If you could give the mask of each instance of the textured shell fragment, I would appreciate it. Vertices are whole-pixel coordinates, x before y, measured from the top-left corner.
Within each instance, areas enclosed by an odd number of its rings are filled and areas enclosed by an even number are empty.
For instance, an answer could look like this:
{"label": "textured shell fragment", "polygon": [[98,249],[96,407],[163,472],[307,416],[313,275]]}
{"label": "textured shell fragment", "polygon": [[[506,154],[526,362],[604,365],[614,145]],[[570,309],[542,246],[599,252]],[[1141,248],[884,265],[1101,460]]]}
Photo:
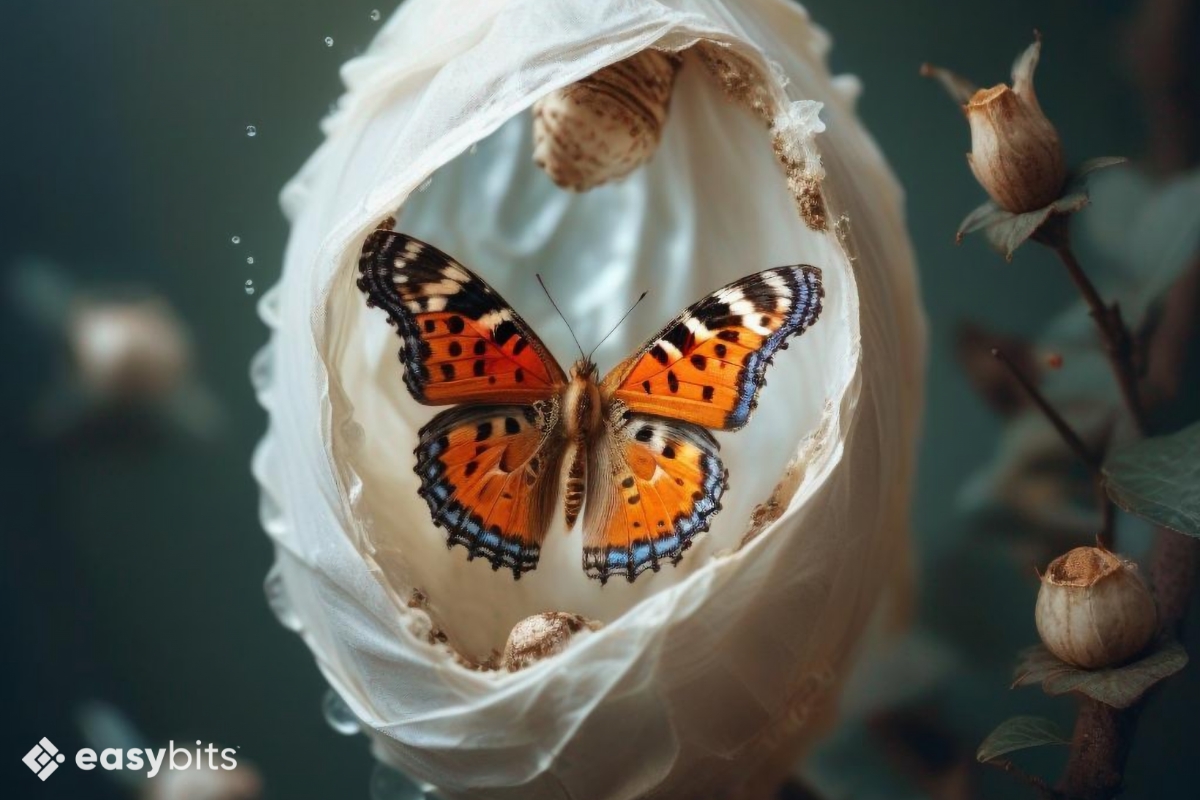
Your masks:
{"label": "textured shell fragment", "polygon": [[561,612],[545,612],[523,619],[514,626],[507,641],[502,658],[502,665],[510,671],[516,671],[529,666],[536,662],[562,652],[568,645],[572,638],[581,632],[599,630],[601,624],[576,614]]}
{"label": "textured shell fragment", "polygon": [[534,105],[534,160],[559,187],[581,192],[625,176],[650,160],[659,144],[666,121],[676,75],[681,63],[679,56],[655,50],[646,50],[545,96]]}

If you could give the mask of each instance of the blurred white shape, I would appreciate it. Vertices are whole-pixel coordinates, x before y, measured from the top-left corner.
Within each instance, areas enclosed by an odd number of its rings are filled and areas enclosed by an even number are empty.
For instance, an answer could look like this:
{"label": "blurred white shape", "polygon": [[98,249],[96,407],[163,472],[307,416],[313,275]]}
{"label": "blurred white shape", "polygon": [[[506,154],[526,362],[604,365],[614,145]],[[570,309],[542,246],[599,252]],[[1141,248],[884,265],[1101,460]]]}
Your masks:
{"label": "blurred white shape", "polygon": [[256,767],[246,763],[239,763],[236,769],[228,771],[204,769],[170,770],[161,773],[152,780],[145,781],[140,796],[141,800],[255,800],[263,795],[263,779]]}
{"label": "blurred white shape", "polygon": [[58,384],[52,388],[39,410],[41,426],[54,436],[64,434],[89,418],[128,410],[156,412],[193,435],[208,439],[220,429],[222,414],[214,396],[194,376],[193,341],[186,325],[164,296],[144,288],[121,286],[94,287],[85,291],[75,286],[63,269],[42,260],[26,260],[15,265],[10,275],[9,294],[27,321],[50,341],[57,337],[64,343],[68,357]]}

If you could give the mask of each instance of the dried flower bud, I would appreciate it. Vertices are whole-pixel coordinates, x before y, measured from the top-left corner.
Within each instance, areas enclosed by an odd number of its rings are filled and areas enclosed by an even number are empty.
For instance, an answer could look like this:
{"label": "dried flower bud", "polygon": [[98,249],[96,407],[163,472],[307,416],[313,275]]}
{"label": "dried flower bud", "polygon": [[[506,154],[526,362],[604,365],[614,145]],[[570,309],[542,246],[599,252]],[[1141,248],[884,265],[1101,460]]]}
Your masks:
{"label": "dried flower bud", "polygon": [[1040,108],[1033,85],[1033,76],[1040,55],[1041,43],[1040,36],[1017,58],[1012,71],[1012,87],[1000,84],[987,89],[979,89],[969,81],[948,70],[926,64],[922,66],[921,73],[938,81],[955,101],[962,104],[971,127],[972,147],[968,162],[976,178],[996,204],[1008,212],[1019,214],[1046,207],[1062,195],[1067,175],[1063,150],[1056,130]]}
{"label": "dried flower bud", "polygon": [[1022,213],[1047,206],[1061,194],[1066,178],[1065,158],[1057,131],[1039,107],[1033,84],[1033,77],[1042,44],[1038,38],[1015,62],[1012,75],[1013,87],[1002,84],[974,92],[965,107],[972,134],[972,151],[968,156],[968,162],[977,180],[1000,207],[1014,213]]}
{"label": "dried flower bud", "polygon": [[581,192],[625,176],[649,160],[657,148],[665,124],[675,78],[681,62],[677,55],[650,49],[600,70],[588,77],[549,94],[534,104],[534,160],[559,187]]}
{"label": "dried flower bud", "polygon": [[540,660],[561,652],[575,635],[586,630],[597,630],[600,624],[578,615],[562,612],[546,612],[523,619],[514,626],[507,641],[502,658],[502,664],[511,672],[527,667]]}
{"label": "dried flower bud", "polygon": [[1051,652],[1063,661],[1087,669],[1115,666],[1127,661],[1144,649],[1154,636],[1157,628],[1157,614],[1152,596],[1137,571],[1136,565],[1106,550],[1093,547],[1079,547],[1054,560],[1043,575],[1035,611],[1036,625],[1042,641]]}

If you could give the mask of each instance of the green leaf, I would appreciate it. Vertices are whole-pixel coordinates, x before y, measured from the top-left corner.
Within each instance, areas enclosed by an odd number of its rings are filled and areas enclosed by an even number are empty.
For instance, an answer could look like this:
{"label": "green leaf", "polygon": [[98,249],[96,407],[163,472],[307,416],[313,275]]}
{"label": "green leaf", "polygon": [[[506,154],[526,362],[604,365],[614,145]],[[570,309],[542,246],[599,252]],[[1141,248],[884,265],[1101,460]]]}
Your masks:
{"label": "green leaf", "polygon": [[1068,743],[1055,723],[1043,718],[1031,716],[1017,716],[1003,722],[991,732],[977,750],[976,757],[979,762],[984,763],[1011,752],[1039,746],[1067,744]]}
{"label": "green leaf", "polygon": [[1143,517],[1161,526],[1195,537],[1200,537],[1200,422],[1173,434],[1146,439],[1116,451],[1108,458],[1104,466],[1107,493],[1114,503],[1129,512]]}
{"label": "green leaf", "polygon": [[1016,671],[1014,687],[1040,683],[1047,694],[1054,695],[1078,692],[1115,708],[1127,708],[1135,702],[1153,685],[1181,670],[1188,662],[1187,654],[1178,642],[1169,641],[1159,644],[1153,652],[1139,660],[1120,667],[1092,670],[1085,670],[1063,662],[1040,644],[1023,652]]}
{"label": "green leaf", "polygon": [[1011,213],[1000,208],[992,201],[988,200],[968,214],[961,223],[956,234],[956,243],[961,243],[965,235],[1012,217]]}
{"label": "green leaf", "polygon": [[999,208],[993,201],[987,201],[969,214],[960,225],[956,238],[959,243],[966,234],[981,231],[991,247],[1010,261],[1016,249],[1031,237],[1054,215],[1067,215],[1075,213],[1088,205],[1088,197],[1085,191],[1071,191],[1044,207],[1020,214],[1014,214]]}

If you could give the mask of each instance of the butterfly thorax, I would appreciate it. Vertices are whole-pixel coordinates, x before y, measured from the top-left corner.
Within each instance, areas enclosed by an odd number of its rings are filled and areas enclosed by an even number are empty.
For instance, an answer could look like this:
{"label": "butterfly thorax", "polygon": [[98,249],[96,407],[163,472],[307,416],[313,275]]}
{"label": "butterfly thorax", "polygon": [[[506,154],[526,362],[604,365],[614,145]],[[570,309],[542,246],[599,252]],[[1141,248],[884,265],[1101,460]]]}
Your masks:
{"label": "butterfly thorax", "polygon": [[600,429],[602,419],[601,396],[596,365],[587,359],[580,359],[571,369],[569,380],[562,392],[561,404],[566,432],[571,439],[582,442],[587,440]]}

